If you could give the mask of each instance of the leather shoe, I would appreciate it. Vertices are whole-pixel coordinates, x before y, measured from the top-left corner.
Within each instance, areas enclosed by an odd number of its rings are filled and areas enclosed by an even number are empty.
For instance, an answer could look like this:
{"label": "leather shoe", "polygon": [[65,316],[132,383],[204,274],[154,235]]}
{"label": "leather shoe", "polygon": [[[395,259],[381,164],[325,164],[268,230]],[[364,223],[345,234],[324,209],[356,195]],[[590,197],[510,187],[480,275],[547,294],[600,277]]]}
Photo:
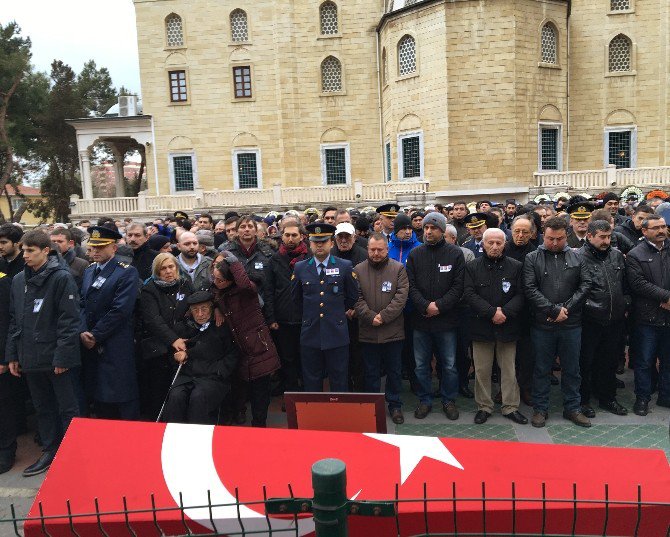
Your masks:
{"label": "leather shoe", "polygon": [[544,427],[548,418],[548,413],[544,412],[535,411],[531,419],[531,426],[539,428]]}
{"label": "leather shoe", "polygon": [[0,474],[3,474],[9,471],[14,465],[14,461],[13,459],[9,461],[4,461],[0,462]]}
{"label": "leather shoe", "polygon": [[607,403],[600,403],[598,407],[602,409],[617,415],[623,416],[628,414],[628,410],[620,404],[615,399]]}
{"label": "leather shoe", "polygon": [[465,385],[459,388],[459,394],[466,398],[470,399],[474,399],[474,394],[470,388],[466,385]]}
{"label": "leather shoe", "polygon": [[489,412],[483,410],[479,410],[476,414],[474,418],[474,423],[477,424],[482,424],[486,422],[487,420],[491,415]]}
{"label": "leather shoe", "polygon": [[431,411],[431,407],[425,404],[421,403],[416,409],[414,413],[415,418],[418,419],[424,419]]}
{"label": "leather shoe", "polygon": [[446,416],[450,420],[457,420],[459,417],[459,413],[458,409],[453,401],[449,401],[448,403],[443,403],[443,410]]}
{"label": "leather shoe", "polygon": [[648,402],[640,399],[636,399],[636,400],[633,407],[633,411],[636,415],[641,416],[646,416],[648,413]]}
{"label": "leather shoe", "polygon": [[587,418],[595,418],[596,416],[595,410],[590,406],[590,405],[586,404],[581,406],[581,413]]}
{"label": "leather shoe", "polygon": [[404,417],[402,412],[400,408],[395,408],[391,410],[391,416],[393,423],[398,424],[403,424],[404,422]]}
{"label": "leather shoe", "polygon": [[563,413],[563,417],[568,420],[572,422],[576,425],[583,427],[591,427],[591,423],[587,417],[580,411],[576,410],[571,412],[565,411]]}
{"label": "leather shoe", "polygon": [[666,408],[670,408],[670,400],[666,400],[658,398],[656,402],[656,406],[664,407]]}
{"label": "leather shoe", "polygon": [[40,458],[33,464],[23,470],[23,476],[26,477],[37,475],[42,473],[48,470],[56,454],[48,452],[44,452]]}
{"label": "leather shoe", "polygon": [[528,423],[528,419],[522,414],[518,411],[514,411],[503,416],[509,419],[515,423],[524,425]]}

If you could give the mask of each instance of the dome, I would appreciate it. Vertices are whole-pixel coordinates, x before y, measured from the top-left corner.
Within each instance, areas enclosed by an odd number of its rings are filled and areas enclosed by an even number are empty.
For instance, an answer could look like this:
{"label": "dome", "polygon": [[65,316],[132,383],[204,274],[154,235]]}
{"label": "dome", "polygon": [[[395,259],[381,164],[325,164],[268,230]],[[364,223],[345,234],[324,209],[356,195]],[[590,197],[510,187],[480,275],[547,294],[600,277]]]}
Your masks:
{"label": "dome", "polygon": [[[119,103],[117,102],[107,110],[103,117],[112,117],[119,116]],[[138,98],[137,101],[137,115],[141,115],[143,111],[142,100]]]}

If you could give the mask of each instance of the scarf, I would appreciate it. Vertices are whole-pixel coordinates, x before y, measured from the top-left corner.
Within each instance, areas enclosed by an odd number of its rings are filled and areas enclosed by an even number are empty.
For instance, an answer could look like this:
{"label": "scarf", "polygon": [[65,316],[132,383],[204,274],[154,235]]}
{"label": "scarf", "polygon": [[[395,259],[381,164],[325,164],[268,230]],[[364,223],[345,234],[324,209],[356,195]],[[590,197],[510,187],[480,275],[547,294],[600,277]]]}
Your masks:
{"label": "scarf", "polygon": [[257,240],[254,240],[249,249],[246,249],[242,243],[238,240],[239,241],[236,241],[240,249],[244,255],[247,259],[251,257],[255,250],[257,245]]}
{"label": "scarf", "polygon": [[279,250],[280,255],[284,255],[289,257],[291,269],[294,269],[296,263],[305,259],[308,253],[307,246],[302,240],[292,251],[288,249],[282,241]]}
{"label": "scarf", "polygon": [[180,284],[180,279],[178,278],[171,282],[168,282],[155,277],[153,277],[153,280],[156,286],[162,289],[170,289]]}

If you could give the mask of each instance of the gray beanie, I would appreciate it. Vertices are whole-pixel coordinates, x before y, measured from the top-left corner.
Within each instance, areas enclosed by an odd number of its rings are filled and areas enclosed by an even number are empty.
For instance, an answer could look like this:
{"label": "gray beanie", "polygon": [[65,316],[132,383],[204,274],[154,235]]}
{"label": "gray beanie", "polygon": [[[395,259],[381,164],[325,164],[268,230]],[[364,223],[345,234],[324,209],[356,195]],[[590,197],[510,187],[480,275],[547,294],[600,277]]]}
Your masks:
{"label": "gray beanie", "polygon": [[442,214],[438,212],[431,212],[425,215],[422,224],[424,228],[427,224],[431,224],[438,228],[444,233],[446,229],[447,221],[446,217]]}

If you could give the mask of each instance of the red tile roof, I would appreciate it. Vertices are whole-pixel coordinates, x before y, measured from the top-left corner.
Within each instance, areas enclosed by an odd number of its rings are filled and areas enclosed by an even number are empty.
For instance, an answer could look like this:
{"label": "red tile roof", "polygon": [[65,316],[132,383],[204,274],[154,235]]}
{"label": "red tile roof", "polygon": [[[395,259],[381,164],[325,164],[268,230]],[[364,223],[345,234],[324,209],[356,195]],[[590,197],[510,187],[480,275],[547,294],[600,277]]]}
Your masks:
{"label": "red tile roof", "polygon": [[[28,196],[37,196],[41,195],[40,190],[36,188],[23,185],[20,185],[18,188],[20,194]],[[14,185],[8,184],[5,187],[10,196],[13,195],[17,195],[15,190]],[[5,189],[2,189],[1,194],[4,195],[5,193]]]}

